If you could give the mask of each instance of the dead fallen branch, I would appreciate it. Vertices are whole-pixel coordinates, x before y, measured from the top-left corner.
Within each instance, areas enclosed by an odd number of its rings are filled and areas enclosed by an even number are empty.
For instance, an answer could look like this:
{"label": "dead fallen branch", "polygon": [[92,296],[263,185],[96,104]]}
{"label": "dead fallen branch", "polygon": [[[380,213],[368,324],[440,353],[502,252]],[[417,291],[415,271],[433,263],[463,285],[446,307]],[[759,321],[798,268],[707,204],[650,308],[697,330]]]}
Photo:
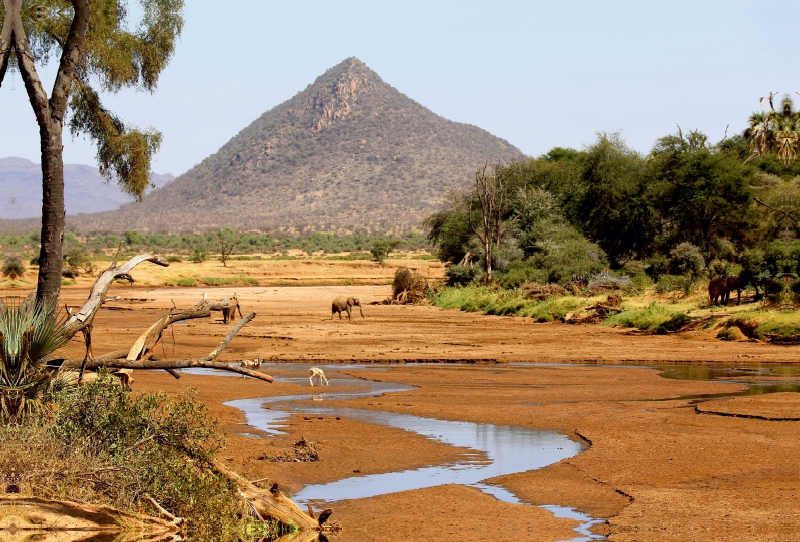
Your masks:
{"label": "dead fallen branch", "polygon": [[126,359],[130,361],[145,360],[151,357],[155,348],[160,341],[164,330],[175,322],[191,319],[210,317],[210,311],[206,309],[193,309],[171,312],[164,315],[137,339],[127,354]]}
{"label": "dead fallen branch", "polygon": [[273,518],[287,525],[297,526],[299,530],[299,536],[291,540],[298,542],[310,542],[318,539],[320,533],[326,531],[328,526],[325,524],[331,513],[330,509],[323,512],[318,519],[302,510],[299,506],[281,492],[278,484],[274,484],[267,493],[230,469],[219,460],[213,460],[212,465],[215,470],[237,485],[241,492],[242,496],[261,516]]}
{"label": "dead fallen branch", "polygon": [[118,351],[90,360],[67,360],[63,363],[62,367],[79,367],[83,364],[87,369],[103,367],[117,369],[178,369],[196,367],[218,369],[237,373],[273,383],[273,378],[260,372],[227,363],[213,361],[218,357],[240,330],[256,316],[256,312],[251,312],[242,318],[240,322],[232,328],[219,345],[207,355],[200,358],[180,360],[161,360],[152,355],[147,359],[136,359],[132,360],[120,357],[112,360],[111,355],[118,355],[123,352],[123,356],[129,354],[130,351]]}
{"label": "dead fallen branch", "polygon": [[606,303],[599,302],[587,307],[582,308],[585,311],[595,311],[590,314],[577,315],[571,312],[561,318],[561,323],[573,324],[596,323],[600,322],[609,316],[610,312],[619,313],[624,311],[617,306],[622,303],[622,298],[617,294],[613,294],[608,296]]}
{"label": "dead fallen branch", "polygon": [[118,278],[130,279],[130,271],[142,262],[150,262],[166,268],[169,264],[165,259],[149,254],[143,254],[134,257],[124,264],[118,267],[114,265],[102,272],[94,284],[86,301],[78,312],[71,315],[65,325],[69,337],[90,326],[98,310],[106,300],[106,293],[111,284]]}

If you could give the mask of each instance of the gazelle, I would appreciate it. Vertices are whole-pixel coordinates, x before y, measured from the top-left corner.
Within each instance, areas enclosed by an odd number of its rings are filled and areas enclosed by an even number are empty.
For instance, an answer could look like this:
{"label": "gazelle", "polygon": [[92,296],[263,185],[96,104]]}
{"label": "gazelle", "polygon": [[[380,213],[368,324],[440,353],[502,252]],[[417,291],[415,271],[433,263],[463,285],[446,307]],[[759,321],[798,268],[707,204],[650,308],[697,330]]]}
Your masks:
{"label": "gazelle", "polygon": [[311,386],[314,386],[314,379],[316,378],[320,386],[324,380],[326,386],[329,385],[328,380],[325,376],[322,370],[314,367],[309,369],[309,378]]}

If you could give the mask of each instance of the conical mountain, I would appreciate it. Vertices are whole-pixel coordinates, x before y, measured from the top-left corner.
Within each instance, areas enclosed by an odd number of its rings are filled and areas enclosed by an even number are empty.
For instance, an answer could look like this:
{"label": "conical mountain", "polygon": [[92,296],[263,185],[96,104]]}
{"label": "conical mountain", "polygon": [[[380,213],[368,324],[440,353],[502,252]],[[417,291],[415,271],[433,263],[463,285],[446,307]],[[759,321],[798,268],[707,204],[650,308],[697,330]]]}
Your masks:
{"label": "conical mountain", "polygon": [[297,232],[343,230],[365,227],[374,232],[396,232],[419,226],[420,221],[439,206],[448,190],[468,187],[475,171],[484,161],[507,160],[522,156],[517,148],[479,128],[446,120],[397,91],[356,58],[350,58],[327,71],[299,94],[263,114],[215,153],[165,187],[153,191],[143,204],[127,204],[118,211],[69,217],[68,224],[77,231],[137,229],[141,231],[203,229],[229,226],[238,229],[280,230]]}

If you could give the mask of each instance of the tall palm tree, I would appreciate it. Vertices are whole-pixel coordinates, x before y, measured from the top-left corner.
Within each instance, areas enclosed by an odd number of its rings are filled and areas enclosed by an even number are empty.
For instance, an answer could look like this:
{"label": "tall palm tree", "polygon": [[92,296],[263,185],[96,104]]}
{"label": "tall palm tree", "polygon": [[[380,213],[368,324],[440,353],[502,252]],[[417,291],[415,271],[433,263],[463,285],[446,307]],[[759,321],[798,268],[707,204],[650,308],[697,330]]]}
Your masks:
{"label": "tall palm tree", "polygon": [[743,134],[750,143],[751,156],[747,159],[745,163],[760,155],[772,152],[785,164],[790,163],[797,158],[797,153],[800,142],[800,110],[795,110],[791,96],[785,95],[778,110],[774,109],[771,98],[769,101],[770,111],[766,112],[758,112],[751,115],[748,121],[748,127]]}
{"label": "tall palm tree", "polygon": [[61,380],[60,364],[53,362],[54,353],[69,340],[62,321],[56,320],[54,301],[37,302],[32,296],[21,302],[15,297],[0,302],[0,418],[6,422],[16,422],[22,417],[38,410],[46,396]]}

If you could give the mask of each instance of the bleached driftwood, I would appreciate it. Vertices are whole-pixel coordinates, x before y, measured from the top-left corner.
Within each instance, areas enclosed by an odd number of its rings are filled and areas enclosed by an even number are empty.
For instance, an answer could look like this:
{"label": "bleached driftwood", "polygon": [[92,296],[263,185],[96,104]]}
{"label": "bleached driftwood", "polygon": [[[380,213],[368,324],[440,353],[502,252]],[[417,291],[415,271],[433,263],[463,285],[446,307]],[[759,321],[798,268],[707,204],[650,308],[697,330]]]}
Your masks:
{"label": "bleached driftwood", "polygon": [[95,282],[86,301],[78,311],[70,316],[65,324],[66,331],[69,337],[91,325],[97,312],[106,300],[106,293],[112,282],[120,277],[131,281],[130,271],[142,262],[150,262],[160,266],[166,267],[170,264],[163,258],[148,253],[133,257],[123,265],[115,266],[116,262],[110,267],[101,273]]}
{"label": "bleached driftwood", "polygon": [[[226,363],[213,361],[218,357],[240,330],[256,316],[256,312],[250,312],[237,325],[233,327],[218,346],[208,354],[200,358],[179,360],[161,360],[150,354],[148,359],[127,359],[136,347],[126,351],[117,351],[89,360],[68,360],[64,362],[63,367],[78,367],[82,365],[87,369],[103,367],[118,369],[176,369],[196,367],[218,369],[237,373],[273,383],[273,378],[260,372]],[[151,337],[150,329],[141,337]]]}

